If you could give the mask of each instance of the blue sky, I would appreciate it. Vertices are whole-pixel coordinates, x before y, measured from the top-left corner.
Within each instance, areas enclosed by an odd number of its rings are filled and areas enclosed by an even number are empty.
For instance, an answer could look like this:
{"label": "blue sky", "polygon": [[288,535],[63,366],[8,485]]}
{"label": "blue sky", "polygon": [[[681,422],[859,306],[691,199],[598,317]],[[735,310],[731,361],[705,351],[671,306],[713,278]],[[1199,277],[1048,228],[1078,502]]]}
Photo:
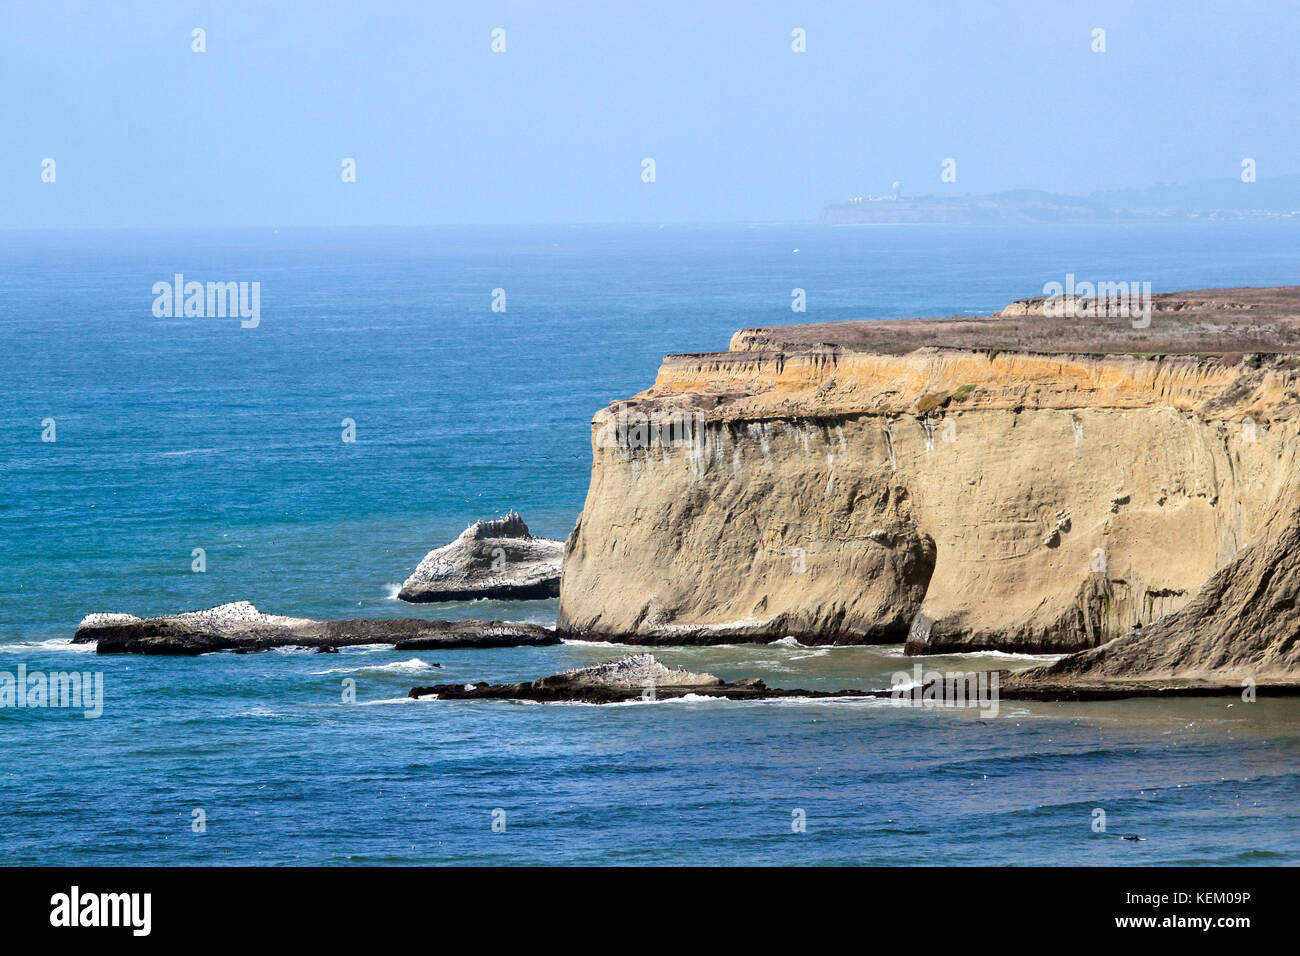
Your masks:
{"label": "blue sky", "polygon": [[[119,3],[7,0],[0,4],[0,227],[405,225],[809,220],[826,204],[902,182],[905,193],[966,193],[1025,187],[1074,192],[1238,175],[1243,157],[1255,158],[1260,179],[1300,171],[1300,4],[1289,2],[825,2],[583,2]],[[340,181],[343,158],[356,159],[357,182]],[[205,29],[207,53],[191,52],[191,30]],[[957,182],[940,182],[941,162],[956,159]],[[491,52],[491,30],[506,30],[506,52]],[[44,158],[56,159],[56,182],[40,181]],[[1106,30],[1106,53],[1092,52],[1092,30]],[[806,53],[791,51],[794,28],[806,30]],[[642,183],[641,162],[656,161],[656,182]]]}

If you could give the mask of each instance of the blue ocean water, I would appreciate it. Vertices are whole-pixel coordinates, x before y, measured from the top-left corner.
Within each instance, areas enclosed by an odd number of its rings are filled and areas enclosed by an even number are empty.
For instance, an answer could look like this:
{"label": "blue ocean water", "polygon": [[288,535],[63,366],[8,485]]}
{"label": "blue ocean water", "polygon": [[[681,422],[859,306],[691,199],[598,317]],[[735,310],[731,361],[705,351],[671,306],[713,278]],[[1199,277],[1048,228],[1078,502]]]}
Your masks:
{"label": "blue ocean water", "polygon": [[[589,645],[430,654],[359,648],[331,657],[292,652],[179,660],[95,656],[65,643],[83,614],[103,609],[155,615],[246,598],[265,611],[308,616],[442,616],[554,621],[554,601],[405,606],[391,596],[421,556],[477,519],[517,507],[538,535],[566,536],[581,509],[590,465],[588,422],[595,409],[650,385],[663,353],[723,349],[735,329],[756,324],[988,312],[1065,277],[1146,280],[1157,290],[1294,283],[1300,273],[1298,225],[1206,223],[1149,226],[544,228],[514,230],[2,233],[0,248],[0,670],[101,670],[107,694],[102,718],[62,710],[0,709],[0,846],[6,863],[573,862],[813,863],[1300,862],[1300,702],[1223,700],[1004,705],[997,719],[899,709],[884,701],[642,704],[610,708],[404,701],[411,685],[446,680],[517,680],[619,655],[622,649]],[[911,668],[895,648],[812,649],[781,645],[664,650],[668,663],[806,688],[887,685],[892,671]],[[151,288],[178,272],[193,280],[261,282],[261,325],[244,330],[236,318],[155,318]],[[947,658],[945,667],[1005,666],[1006,658]],[[793,288],[807,290],[807,314],[790,312]],[[1094,809],[1107,810],[1109,833],[1091,831]],[[343,703],[342,681],[355,680],[359,704]],[[206,572],[191,572],[194,548],[206,551]],[[343,419],[355,421],[356,442],[342,442]],[[207,832],[192,832],[193,810],[202,808]],[[504,289],[506,311],[493,311],[493,289]],[[491,828],[495,809],[505,810],[506,831]]]}

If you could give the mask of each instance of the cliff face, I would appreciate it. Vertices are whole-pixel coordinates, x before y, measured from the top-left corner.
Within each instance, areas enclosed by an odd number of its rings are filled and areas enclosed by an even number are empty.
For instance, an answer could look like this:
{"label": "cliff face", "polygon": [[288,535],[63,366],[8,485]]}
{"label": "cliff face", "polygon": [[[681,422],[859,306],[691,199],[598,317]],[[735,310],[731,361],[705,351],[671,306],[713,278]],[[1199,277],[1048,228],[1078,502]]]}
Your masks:
{"label": "cliff face", "polygon": [[899,354],[846,350],[825,338],[835,327],[819,326],[819,344],[800,341],[800,326],[787,333],[798,347],[780,348],[783,329],[745,330],[726,353],[667,357],[653,388],[597,414],[593,422],[593,473],[583,516],[566,545],[558,625],[566,631],[651,644],[773,639],[791,634],[808,643],[906,642],[910,653],[981,649],[1064,652],[1090,648],[1184,608],[1215,573],[1241,560],[1242,548],[1267,540],[1289,485],[1297,433],[1297,363],[1290,357],[1091,355],[918,348]]}
{"label": "cliff face", "polygon": [[1172,614],[1147,627],[1134,630],[1098,648],[1067,657],[1050,666],[1008,675],[1013,685],[1105,683],[1138,679],[1232,683],[1248,679],[1258,682],[1294,681],[1300,674],[1300,518],[1300,478],[1293,446],[1284,467],[1290,476],[1260,535],[1211,576],[1188,603]]}

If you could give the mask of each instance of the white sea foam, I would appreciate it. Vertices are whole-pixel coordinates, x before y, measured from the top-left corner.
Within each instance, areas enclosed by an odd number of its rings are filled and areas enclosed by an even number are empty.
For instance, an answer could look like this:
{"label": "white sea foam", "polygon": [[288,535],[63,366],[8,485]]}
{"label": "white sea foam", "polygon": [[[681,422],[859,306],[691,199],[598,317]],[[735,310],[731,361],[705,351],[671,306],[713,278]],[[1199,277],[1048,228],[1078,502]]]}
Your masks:
{"label": "white sea foam", "polygon": [[1049,662],[1053,662],[1060,659],[1066,655],[1058,654],[1036,654],[1017,652],[1009,652],[994,650],[966,651],[955,650],[933,655],[906,655],[904,649],[906,645],[892,645],[888,646],[877,646],[874,650],[886,657],[908,657],[921,662],[933,657],[988,657],[1004,659]]}
{"label": "white sea foam", "polygon": [[70,638],[54,638],[40,641],[9,641],[0,643],[0,653],[30,653],[34,651],[61,651],[79,653],[96,653],[96,644],[90,643],[74,644]]}
{"label": "white sea foam", "polygon": [[732,632],[763,627],[770,622],[766,619],[751,617],[718,624],[697,625],[683,624],[666,624],[657,626],[656,631],[666,634],[691,634],[695,633],[712,634]]}
{"label": "white sea foam", "polygon": [[360,673],[364,672],[398,674],[423,674],[435,670],[432,664],[417,658],[413,658],[403,661],[399,661],[382,664],[332,668],[316,672],[311,672],[313,676],[317,676],[341,673]]}
{"label": "white sea foam", "polygon": [[578,701],[556,701],[548,702],[526,701],[513,701],[522,704],[536,704],[549,707],[565,706],[611,708],[634,707],[679,704],[701,704],[737,706],[766,705],[812,705],[816,706],[861,705],[865,703],[882,704],[892,703],[889,699],[871,695],[835,697],[831,698],[792,697],[733,700],[728,698],[708,695],[687,694],[682,696],[654,700],[636,699],[605,703],[598,703]]}
{"label": "white sea foam", "polygon": [[239,717],[273,717],[277,718],[294,716],[287,712],[276,710],[263,706],[256,706],[247,710],[236,712],[232,716]]}
{"label": "white sea foam", "polygon": [[750,701],[736,701],[732,703],[747,703],[769,705],[832,706],[874,704],[890,704],[892,700],[875,695],[856,695],[829,698],[793,697],[772,698]]}
{"label": "white sea foam", "polygon": [[666,704],[673,703],[681,704],[692,703],[707,703],[730,702],[725,698],[700,695],[690,693],[677,697],[668,698],[661,701],[643,701],[646,703],[662,703]]}
{"label": "white sea foam", "polygon": [[436,695],[429,695],[431,696],[418,698],[404,697],[363,701],[356,702],[360,706],[380,705],[407,704],[413,704],[436,697]]}
{"label": "white sea foam", "polygon": [[794,636],[786,636],[780,639],[768,642],[771,645],[802,648],[810,646],[801,643]]}
{"label": "white sea foam", "polygon": [[390,583],[385,583],[386,599],[395,601],[399,599],[399,594],[402,587],[402,583]]}
{"label": "white sea foam", "polygon": [[[706,695],[687,694],[679,697],[651,700],[639,698],[622,701],[600,703],[584,701],[548,701],[493,699],[495,703],[506,703],[519,706],[534,706],[552,708],[572,707],[589,708],[625,708],[680,704],[689,705],[746,706],[765,706],[788,705],[833,707],[846,705],[857,706],[889,706],[893,703],[890,698],[871,695],[835,697],[831,698],[795,697],[737,700]],[[431,694],[415,699],[421,701],[438,701],[437,695]],[[481,703],[481,701],[448,701],[456,703]]]}
{"label": "white sea foam", "polygon": [[1008,652],[993,650],[984,650],[966,653],[957,652],[959,656],[978,657],[986,657],[1029,660],[1047,662],[1055,662],[1067,655],[1061,654],[1039,654]]}

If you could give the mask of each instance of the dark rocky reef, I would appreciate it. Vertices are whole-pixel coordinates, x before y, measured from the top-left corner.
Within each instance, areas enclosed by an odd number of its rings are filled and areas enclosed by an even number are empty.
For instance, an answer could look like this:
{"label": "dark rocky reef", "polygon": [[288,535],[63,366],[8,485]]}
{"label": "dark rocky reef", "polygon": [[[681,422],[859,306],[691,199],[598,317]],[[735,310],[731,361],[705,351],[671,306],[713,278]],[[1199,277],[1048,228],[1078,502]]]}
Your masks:
{"label": "dark rocky reef", "polygon": [[218,651],[250,652],[279,647],[300,647],[321,650],[368,644],[392,644],[397,649],[444,649],[537,646],[560,643],[554,631],[537,625],[475,620],[449,621],[414,619],[351,619],[324,621],[265,614],[248,602],[236,602],[204,610],[144,619],[127,614],[92,614],[83,619],[74,636],[73,643],[97,643],[97,653],[134,653],[168,655],[195,655]]}
{"label": "dark rocky reef", "polygon": [[[1037,673],[1043,668],[1034,668],[1029,670],[1001,673],[1000,699],[1063,702],[1082,702],[1107,701],[1143,697],[1170,698],[1242,696],[1244,688],[1243,684],[1212,680],[1163,680],[1123,679],[1078,681],[1055,680]],[[1253,692],[1261,697],[1287,697],[1300,696],[1300,682],[1271,681],[1252,685]]]}
{"label": "dark rocky reef", "polygon": [[[940,680],[902,689],[887,688],[826,691],[768,687],[761,679],[749,678],[729,682],[710,674],[669,669],[650,654],[638,654],[613,662],[573,669],[531,681],[506,684],[479,682],[414,687],[408,697],[444,700],[499,700],[601,704],[694,697],[748,701],[784,698],[839,699],[872,697],[923,708],[936,707],[932,698],[944,706],[985,709],[1001,700],[1027,700],[1057,702],[1102,701],[1144,696],[1169,697],[1239,696],[1242,687],[1223,681],[1095,681],[1083,683],[1017,679],[1030,672],[992,672],[978,683],[982,697],[973,696],[973,683],[960,693]],[[1259,691],[1270,696],[1300,696],[1300,683],[1281,682],[1261,685]]]}
{"label": "dark rocky reef", "polygon": [[521,600],[551,598],[559,595],[564,542],[533,537],[520,515],[513,511],[501,519],[474,522],[454,542],[429,552],[403,584],[398,597],[407,602],[444,602],[486,598]]}
{"label": "dark rocky reef", "polygon": [[758,700],[778,698],[825,698],[866,696],[868,691],[842,690],[834,692],[771,688],[757,678],[727,682],[713,675],[669,669],[650,654],[630,656],[619,661],[574,669],[528,682],[509,684],[448,684],[413,688],[408,695],[413,698],[432,697],[442,700],[524,700],[540,702],[575,702],[600,704],[642,700],[664,700],[688,696],[745,700]]}

